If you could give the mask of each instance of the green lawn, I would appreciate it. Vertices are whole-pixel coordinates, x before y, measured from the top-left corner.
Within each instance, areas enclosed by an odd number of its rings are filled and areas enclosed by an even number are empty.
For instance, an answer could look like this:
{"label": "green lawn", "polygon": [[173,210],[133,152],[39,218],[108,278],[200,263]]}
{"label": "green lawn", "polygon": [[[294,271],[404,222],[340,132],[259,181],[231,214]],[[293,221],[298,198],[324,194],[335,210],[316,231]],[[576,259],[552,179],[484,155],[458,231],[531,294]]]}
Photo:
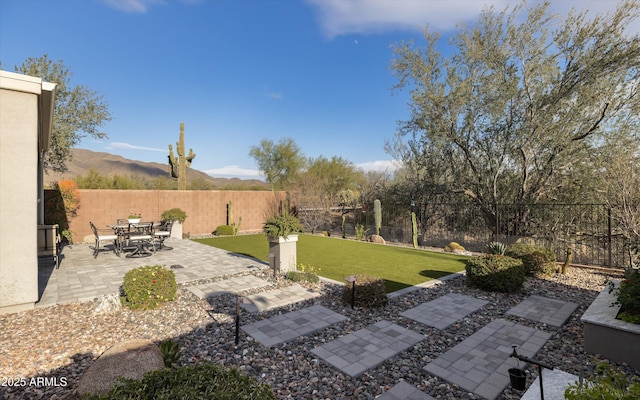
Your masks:
{"label": "green lawn", "polygon": [[[390,292],[463,270],[468,257],[387,245],[379,245],[366,242],[301,234],[297,246],[297,263],[316,267],[321,276],[343,282],[346,276],[360,273],[382,277],[385,281],[386,291]],[[197,239],[195,241],[237,253],[247,255],[268,262],[268,243],[265,235],[258,234]]]}

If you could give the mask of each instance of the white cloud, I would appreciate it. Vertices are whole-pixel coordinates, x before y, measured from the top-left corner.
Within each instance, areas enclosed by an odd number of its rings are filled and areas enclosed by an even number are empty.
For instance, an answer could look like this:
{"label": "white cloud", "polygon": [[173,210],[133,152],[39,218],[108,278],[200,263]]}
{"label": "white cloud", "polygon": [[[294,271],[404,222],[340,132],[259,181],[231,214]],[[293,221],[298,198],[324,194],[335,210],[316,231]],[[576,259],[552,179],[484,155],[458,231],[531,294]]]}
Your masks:
{"label": "white cloud", "polygon": [[[327,38],[332,39],[339,35],[381,33],[396,30],[420,31],[428,24],[431,31],[443,31],[456,29],[456,24],[462,22],[475,21],[483,9],[492,5],[496,11],[501,11],[507,7],[511,8],[519,3],[519,1],[507,0],[404,0],[400,1],[382,0],[305,0],[317,13],[317,18],[322,31]],[[573,7],[579,10],[589,10],[589,16],[614,11],[618,2],[614,1],[588,0],[565,0],[551,3],[550,10],[564,16]],[[636,21],[628,30],[637,32],[640,21]],[[542,0],[529,0],[528,6],[531,7],[542,2]]]}
{"label": "white cloud", "polygon": [[389,172],[393,172],[399,168],[400,166],[399,162],[394,160],[379,160],[375,161],[367,162],[356,164],[356,166],[362,169],[366,172],[366,171]]}
{"label": "white cloud", "polygon": [[266,96],[270,97],[277,100],[281,100],[284,98],[284,94],[280,92],[271,91],[268,86],[265,86],[264,89]]}
{"label": "white cloud", "polygon": [[259,170],[244,168],[234,165],[229,166],[225,166],[221,168],[215,168],[202,171],[214,177],[236,177],[246,179],[264,179],[263,175],[261,174]]}
{"label": "white cloud", "polygon": [[372,0],[306,0],[318,13],[318,19],[324,35],[331,39],[337,36],[355,33],[359,34],[378,33],[395,30],[406,30],[419,31],[423,29],[427,23],[433,30],[444,30],[453,29],[458,22],[476,18],[486,4],[493,4],[499,10],[514,2],[507,0],[499,0],[488,2],[473,0],[442,1],[438,0],[427,1],[423,0],[384,1]]}
{"label": "white cloud", "polygon": [[152,5],[160,4],[164,4],[167,2],[164,0],[101,0],[106,4],[111,7],[117,10],[123,11],[127,13],[146,13]]}
{"label": "white cloud", "polygon": [[162,152],[167,152],[167,150],[163,149],[148,147],[132,145],[127,143],[119,142],[112,142],[107,147],[107,149],[118,149],[141,150],[149,151]]}

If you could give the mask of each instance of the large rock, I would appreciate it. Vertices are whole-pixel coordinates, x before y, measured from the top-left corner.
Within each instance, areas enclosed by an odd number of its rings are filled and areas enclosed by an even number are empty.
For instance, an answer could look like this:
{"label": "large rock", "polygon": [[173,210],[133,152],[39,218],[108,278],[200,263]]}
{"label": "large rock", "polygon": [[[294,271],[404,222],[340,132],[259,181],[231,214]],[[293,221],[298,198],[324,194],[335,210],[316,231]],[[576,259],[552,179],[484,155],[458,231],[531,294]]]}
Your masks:
{"label": "large rock", "polygon": [[164,359],[159,347],[150,341],[135,339],[119,343],[107,349],[83,375],[78,384],[77,391],[82,399],[90,395],[106,395],[119,378],[141,379],[145,372],[164,368]]}
{"label": "large rock", "polygon": [[370,235],[368,239],[370,242],[382,244],[386,244],[386,243],[383,237],[379,235]]}
{"label": "large rock", "polygon": [[114,313],[118,311],[122,308],[121,300],[119,295],[115,293],[111,294],[105,295],[96,299],[93,311],[96,314],[110,314]]}

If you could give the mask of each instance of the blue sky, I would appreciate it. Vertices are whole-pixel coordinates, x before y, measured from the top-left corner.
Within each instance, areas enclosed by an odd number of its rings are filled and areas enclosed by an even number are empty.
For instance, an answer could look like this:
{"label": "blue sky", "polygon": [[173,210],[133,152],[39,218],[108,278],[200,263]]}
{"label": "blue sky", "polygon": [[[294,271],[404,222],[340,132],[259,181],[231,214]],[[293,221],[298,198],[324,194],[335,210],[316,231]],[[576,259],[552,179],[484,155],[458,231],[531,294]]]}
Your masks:
{"label": "blue sky", "polygon": [[[256,178],[259,174],[255,161],[249,156],[249,149],[264,139],[293,138],[306,157],[343,157],[366,170],[391,168],[391,157],[384,150],[385,141],[393,138],[398,121],[409,118],[408,93],[390,90],[396,82],[389,68],[394,43],[414,38],[419,45],[424,25],[441,32],[443,53],[457,23],[474,21],[484,6],[491,4],[500,10],[516,1],[445,0],[37,0],[0,0],[0,59],[3,69],[12,71],[27,58],[48,54],[53,61],[61,60],[73,73],[71,84],[82,84],[102,95],[114,118],[102,128],[110,137],[104,141],[86,137],[78,147],[117,154],[130,159],[167,163],[168,145],[178,141],[180,123],[185,122],[185,142],[197,155],[191,166],[217,177]],[[580,0],[554,0],[551,9],[563,15],[571,6],[601,12],[614,9],[616,1]]]}

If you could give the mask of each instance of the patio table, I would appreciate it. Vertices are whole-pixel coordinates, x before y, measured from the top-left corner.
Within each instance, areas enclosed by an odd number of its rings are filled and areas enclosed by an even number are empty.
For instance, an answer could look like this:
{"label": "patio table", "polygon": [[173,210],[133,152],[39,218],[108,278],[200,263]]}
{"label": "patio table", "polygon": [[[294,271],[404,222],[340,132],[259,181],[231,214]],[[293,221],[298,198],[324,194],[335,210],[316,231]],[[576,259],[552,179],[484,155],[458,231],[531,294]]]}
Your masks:
{"label": "patio table", "polygon": [[153,230],[156,223],[154,222],[143,222],[139,223],[119,223],[107,226],[113,229],[118,237],[118,246],[122,252],[125,248],[134,247],[133,251],[125,257],[143,257],[150,256],[155,250],[155,246],[153,243]]}

